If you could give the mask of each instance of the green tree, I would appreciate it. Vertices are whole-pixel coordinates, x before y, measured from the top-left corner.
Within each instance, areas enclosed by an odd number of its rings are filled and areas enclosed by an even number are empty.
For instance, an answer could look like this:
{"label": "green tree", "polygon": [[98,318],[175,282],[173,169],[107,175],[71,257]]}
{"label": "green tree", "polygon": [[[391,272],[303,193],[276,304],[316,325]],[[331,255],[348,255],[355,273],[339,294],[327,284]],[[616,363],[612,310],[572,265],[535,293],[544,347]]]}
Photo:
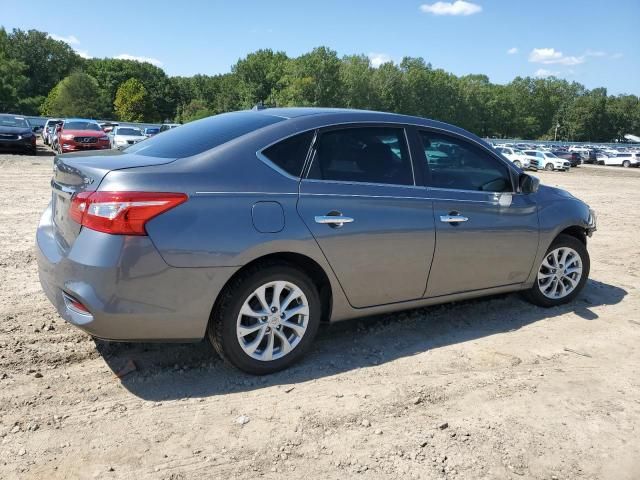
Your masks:
{"label": "green tree", "polygon": [[116,93],[114,103],[114,110],[119,120],[131,122],[144,122],[147,118],[147,113],[149,108],[148,104],[149,100],[147,91],[142,82],[135,78],[130,78],[119,86]]}
{"label": "green tree", "polygon": [[232,73],[238,78],[241,101],[243,106],[249,108],[260,102],[270,103],[274,102],[277,97],[278,91],[278,83],[284,74],[288,59],[287,55],[283,52],[274,52],[269,49],[263,49],[247,55],[244,59],[239,60],[232,68]]}
{"label": "green tree", "polygon": [[340,61],[335,51],[324,47],[318,47],[308,53],[288,62],[283,76],[278,85],[279,91],[276,96],[279,104],[289,106],[301,106],[332,107],[339,106],[341,93],[340,84]]}
{"label": "green tree", "polygon": [[53,116],[66,117],[100,118],[104,116],[105,108],[104,97],[95,78],[85,73],[76,72],[63,79],[58,85],[54,87],[55,92],[51,93],[44,102],[43,107],[47,109],[48,114]]}
{"label": "green tree", "polygon": [[21,93],[23,92],[28,80],[24,73],[26,70],[26,65],[16,60],[7,58],[0,50],[0,112],[18,112],[20,108]]}
{"label": "green tree", "polygon": [[176,117],[176,121],[181,123],[185,123],[196,120],[201,119],[213,115],[213,113],[207,105],[204,100],[195,99],[185,106],[180,108]]}
{"label": "green tree", "polygon": [[339,72],[342,96],[340,106],[348,108],[371,109],[377,102],[372,84],[373,70],[369,58],[364,55],[353,55],[343,57],[340,66]]}
{"label": "green tree", "polygon": [[[177,105],[177,93],[173,84],[162,69],[149,63],[130,60],[112,59],[106,58],[104,59],[91,59],[86,61],[86,72],[96,78],[107,99],[108,105],[114,105],[117,91],[122,84],[131,78],[135,78],[143,84],[147,92],[149,109],[147,113],[147,121],[162,121],[167,118],[173,118],[175,114]],[[116,112],[111,111],[111,115]]]}
{"label": "green tree", "polygon": [[[82,68],[84,60],[74,52],[72,48],[64,42],[51,39],[47,33],[35,30],[23,31],[15,28],[10,34],[6,34],[5,29],[1,29],[0,36],[5,36],[7,41],[4,47],[6,57],[22,63],[24,67],[17,70],[14,74],[9,75],[15,78],[10,83],[21,83],[20,93],[20,106],[23,114],[38,114],[38,108],[49,91],[59,82],[75,70]],[[14,77],[25,75],[27,81],[23,83]]]}

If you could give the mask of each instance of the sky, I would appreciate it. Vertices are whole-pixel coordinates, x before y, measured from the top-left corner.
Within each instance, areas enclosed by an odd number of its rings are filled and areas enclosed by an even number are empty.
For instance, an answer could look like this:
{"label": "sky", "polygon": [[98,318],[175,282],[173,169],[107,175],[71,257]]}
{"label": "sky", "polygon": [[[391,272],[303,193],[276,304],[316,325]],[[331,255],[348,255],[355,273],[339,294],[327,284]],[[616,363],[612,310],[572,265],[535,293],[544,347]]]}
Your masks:
{"label": "sky", "polygon": [[36,29],[48,32],[52,37],[66,41],[82,56],[144,59],[161,67],[170,75],[218,74],[228,72],[237,60],[258,49],[270,48],[296,57],[318,46],[329,46],[341,55],[364,54],[370,57],[374,67],[385,61],[399,62],[404,56],[422,57],[436,68],[442,68],[457,75],[486,74],[494,83],[506,83],[518,76],[555,76],[584,84],[587,88],[606,87],[610,94],[630,93],[640,96],[640,0],[458,0],[444,1],[422,0],[324,0],[318,1],[260,0],[177,0],[87,2],[74,0],[36,1],[29,3],[28,14],[12,0],[0,0],[0,24],[6,28]]}

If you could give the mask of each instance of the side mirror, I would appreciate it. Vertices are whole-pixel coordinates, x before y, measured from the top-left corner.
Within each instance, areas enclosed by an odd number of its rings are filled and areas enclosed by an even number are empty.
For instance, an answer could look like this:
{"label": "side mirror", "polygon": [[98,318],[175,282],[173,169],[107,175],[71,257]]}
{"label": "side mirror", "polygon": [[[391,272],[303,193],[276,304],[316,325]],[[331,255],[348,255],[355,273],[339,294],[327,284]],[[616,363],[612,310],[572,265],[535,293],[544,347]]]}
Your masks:
{"label": "side mirror", "polygon": [[521,174],[519,178],[519,182],[520,190],[523,193],[528,194],[537,192],[540,184],[540,180],[536,177],[526,174]]}

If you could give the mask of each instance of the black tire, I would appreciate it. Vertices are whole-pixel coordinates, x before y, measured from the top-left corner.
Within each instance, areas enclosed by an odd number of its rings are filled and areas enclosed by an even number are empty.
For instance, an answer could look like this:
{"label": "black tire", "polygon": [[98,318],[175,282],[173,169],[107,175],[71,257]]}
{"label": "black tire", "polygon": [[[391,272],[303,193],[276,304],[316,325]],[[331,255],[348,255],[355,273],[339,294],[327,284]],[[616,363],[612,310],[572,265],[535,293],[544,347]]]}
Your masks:
{"label": "black tire", "polygon": [[513,162],[516,167],[521,168],[522,168],[522,166],[521,162],[516,160],[516,161]]}
{"label": "black tire", "polygon": [[588,278],[590,269],[590,258],[585,244],[580,240],[572,236],[560,234],[551,244],[547,250],[545,257],[554,250],[561,247],[568,247],[576,251],[580,257],[582,264],[582,276],[575,289],[565,297],[554,299],[545,296],[540,289],[537,278],[537,274],[540,267],[536,265],[536,279],[532,288],[524,292],[524,297],[530,302],[536,305],[547,308],[556,306],[570,302],[581,292]]}
{"label": "black tire", "polygon": [[622,166],[625,168],[629,168],[630,166],[630,162],[629,160],[625,160],[624,162],[623,160]]}
{"label": "black tire", "polygon": [[547,163],[544,168],[546,172],[547,171],[553,171],[554,169],[554,165],[551,163]]}
{"label": "black tire", "polygon": [[[311,345],[319,327],[322,310],[320,297],[317,288],[307,275],[292,265],[280,262],[276,263],[261,264],[247,270],[231,281],[222,292],[211,316],[207,330],[207,337],[219,355],[226,361],[244,372],[255,375],[263,375],[273,373],[286,368],[298,361],[308,350]],[[257,288],[266,283],[277,280],[283,280],[293,283],[303,291],[309,304],[309,315],[307,329],[297,345],[285,356],[271,361],[263,361],[252,358],[242,349],[236,333],[238,315],[245,301]]]}

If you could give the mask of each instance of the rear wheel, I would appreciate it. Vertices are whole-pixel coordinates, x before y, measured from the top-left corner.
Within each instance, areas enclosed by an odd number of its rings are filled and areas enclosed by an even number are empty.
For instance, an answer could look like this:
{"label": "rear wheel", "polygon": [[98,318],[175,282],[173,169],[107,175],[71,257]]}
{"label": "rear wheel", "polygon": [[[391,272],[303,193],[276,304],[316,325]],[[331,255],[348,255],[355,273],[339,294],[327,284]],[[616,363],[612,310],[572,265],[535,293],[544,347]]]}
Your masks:
{"label": "rear wheel", "polygon": [[210,320],[207,334],[209,339],[220,356],[238,368],[248,373],[259,375],[271,373],[286,368],[298,360],[309,349],[320,323],[321,309],[320,298],[316,287],[306,274],[287,264],[270,264],[249,270],[235,279],[226,287]]}
{"label": "rear wheel", "polygon": [[547,163],[545,166],[545,170],[548,171],[552,171],[554,170],[554,166],[553,163]]}
{"label": "rear wheel", "polygon": [[622,166],[626,168],[629,168],[630,166],[630,162],[629,160],[625,160],[624,162],[623,160]]}
{"label": "rear wheel", "polygon": [[526,298],[534,304],[545,307],[552,307],[572,301],[582,290],[588,278],[590,267],[590,260],[588,252],[584,243],[576,238],[568,235],[561,234],[552,243],[538,268],[536,281],[532,288],[525,293]]}

